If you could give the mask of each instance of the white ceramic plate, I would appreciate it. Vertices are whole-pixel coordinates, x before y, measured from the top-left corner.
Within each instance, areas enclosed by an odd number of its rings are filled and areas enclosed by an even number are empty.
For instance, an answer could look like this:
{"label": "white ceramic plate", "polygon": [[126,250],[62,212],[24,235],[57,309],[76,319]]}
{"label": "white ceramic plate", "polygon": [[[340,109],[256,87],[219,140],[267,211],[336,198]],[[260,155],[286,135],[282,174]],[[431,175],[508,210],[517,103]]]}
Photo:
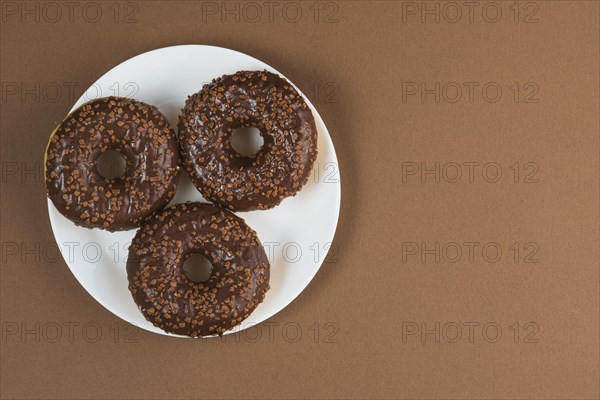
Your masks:
{"label": "white ceramic plate", "polygon": [[[314,115],[318,131],[318,157],[308,183],[295,197],[285,199],[279,206],[271,210],[237,213],[258,233],[271,262],[271,288],[262,304],[241,325],[226,333],[244,329],[268,319],[293,301],[315,276],[330,248],[338,221],[341,191],[338,164],[332,140],[322,119],[310,101],[303,95]],[[187,96],[199,91],[205,83],[224,74],[232,74],[239,70],[267,70],[283,75],[267,64],[245,54],[223,48],[200,45],[184,45],[159,49],[136,56],[115,67],[95,82],[75,104],[72,111],[91,99],[113,95],[131,97],[157,106],[175,127]],[[128,246],[135,234],[135,230],[112,233],[101,230],[78,227],[60,214],[48,199],[50,221],[58,245],[67,264],[81,285],[102,305],[120,318],[146,330],[168,335],[145,319],[136,306],[129,291],[125,266]],[[183,173],[177,193],[171,204],[187,201],[205,201]]]}

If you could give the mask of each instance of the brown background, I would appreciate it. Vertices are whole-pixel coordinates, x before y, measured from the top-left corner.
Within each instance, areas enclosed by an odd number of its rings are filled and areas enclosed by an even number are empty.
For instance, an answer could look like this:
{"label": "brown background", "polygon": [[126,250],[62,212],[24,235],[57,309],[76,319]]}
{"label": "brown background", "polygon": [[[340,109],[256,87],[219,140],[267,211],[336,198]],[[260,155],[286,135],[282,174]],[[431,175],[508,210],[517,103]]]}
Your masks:
{"label": "brown background", "polygon": [[[411,14],[422,2],[296,2],[283,13],[284,2],[278,3],[270,17],[267,6],[258,1],[259,13],[242,3],[174,1],[76,3],[72,18],[64,5],[59,17],[42,2],[2,2],[1,32],[1,208],[2,258],[1,281],[1,398],[537,398],[599,398],[599,4],[594,1],[557,1],[519,2],[517,22],[513,1],[480,2],[470,19],[465,5],[459,19],[452,4],[427,2],[429,9],[440,7],[441,16]],[[211,44],[239,50],[262,60],[283,72],[312,99],[328,127],[338,152],[342,181],[342,208],[335,241],[340,248],[297,300],[261,327],[222,341],[178,340],[135,330],[100,306],[80,287],[60,257],[56,258],[40,170],[48,134],[89,84],[115,65],[144,51],[185,43]],[[440,82],[441,98],[402,95],[413,83],[433,88]],[[442,175],[437,183],[433,175],[403,175],[407,168],[434,168],[437,161]],[[454,83],[466,90],[465,81],[477,84],[472,100],[466,93],[454,104]],[[480,90],[490,82],[503,90],[497,102],[485,98]],[[441,256],[405,253],[415,245],[433,248],[439,243]],[[492,184],[495,170],[481,170],[488,163],[503,170],[501,180]],[[470,183],[463,162],[479,162]],[[471,262],[464,242],[480,242]],[[463,165],[463,178],[452,184],[455,163]],[[456,248],[446,244],[457,242],[464,254],[453,263]],[[503,251],[499,262],[491,261],[498,246]],[[510,166],[519,163],[518,183]],[[94,22],[97,7],[102,11],[99,21]],[[518,241],[518,256],[510,247]],[[463,334],[455,340],[457,325]]]}

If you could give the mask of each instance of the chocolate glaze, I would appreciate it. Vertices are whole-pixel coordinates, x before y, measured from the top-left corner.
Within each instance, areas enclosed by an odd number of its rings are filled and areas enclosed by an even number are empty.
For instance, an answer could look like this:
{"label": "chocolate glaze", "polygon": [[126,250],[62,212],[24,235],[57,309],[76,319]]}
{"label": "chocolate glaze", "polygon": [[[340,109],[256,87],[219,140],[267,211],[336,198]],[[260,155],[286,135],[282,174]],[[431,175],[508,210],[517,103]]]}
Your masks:
{"label": "chocolate glaze", "polygon": [[[174,131],[164,116],[153,106],[132,99],[111,97],[92,100],[78,108],[63,121],[51,137],[46,153],[45,170],[47,194],[60,213],[77,224],[90,228],[95,227],[111,231],[131,229],[138,226],[146,219],[166,206],[175,194],[180,170],[178,149]],[[97,169],[96,162],[99,156],[107,150],[118,150],[128,163],[124,176],[117,179],[111,179],[101,176]]]}
{"label": "chocolate glaze", "polygon": [[[193,183],[206,199],[236,211],[273,208],[286,197],[295,195],[307,181],[317,154],[317,131],[312,113],[302,97],[289,82],[277,75],[266,71],[240,71],[232,75],[225,75],[204,86],[202,90],[188,98],[179,120],[179,142],[183,164]],[[257,127],[263,136],[264,146],[254,157],[245,157],[237,153],[231,146],[230,139],[233,131],[240,127]]]}
{"label": "chocolate glaze", "polygon": [[[148,321],[167,332],[195,337],[220,334],[241,323],[262,302],[269,287],[270,266],[266,255],[256,233],[240,218],[226,210],[207,204],[189,202],[176,205],[160,212],[149,220],[140,228],[132,242],[127,263],[129,288],[138,307]],[[183,265],[187,257],[195,253],[201,253],[212,263],[212,273],[206,282],[193,282],[184,274]]]}

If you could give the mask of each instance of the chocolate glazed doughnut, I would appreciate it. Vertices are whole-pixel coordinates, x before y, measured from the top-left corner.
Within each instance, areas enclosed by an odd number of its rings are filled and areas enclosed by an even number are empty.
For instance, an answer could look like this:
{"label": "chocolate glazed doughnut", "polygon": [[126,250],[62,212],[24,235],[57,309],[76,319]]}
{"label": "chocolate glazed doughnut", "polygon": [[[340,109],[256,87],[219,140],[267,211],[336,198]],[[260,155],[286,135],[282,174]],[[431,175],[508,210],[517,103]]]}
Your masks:
{"label": "chocolate glazed doughnut", "polygon": [[[109,97],[96,99],[83,105],[67,117],[52,134],[46,151],[45,170],[47,194],[60,213],[77,224],[90,228],[95,227],[112,231],[131,229],[138,226],[146,219],[166,206],[175,194],[180,170],[178,149],[174,131],[166,119],[155,107],[132,99]],[[105,178],[99,173],[96,163],[99,156],[110,149],[120,152],[127,164],[124,176],[116,179]]]}
{"label": "chocolate glazed doughnut", "polygon": [[[307,181],[317,154],[317,132],[312,112],[302,97],[289,82],[277,75],[266,71],[240,71],[232,75],[225,75],[204,86],[202,90],[188,98],[179,120],[179,143],[184,167],[196,187],[206,199],[233,210],[241,211],[273,208],[286,197],[295,195]],[[239,154],[232,148],[230,141],[232,132],[239,127],[255,127],[259,129],[264,140],[264,145],[254,157],[246,157]]]}
{"label": "chocolate glazed doughnut", "polygon": [[[167,332],[195,337],[220,334],[232,328],[248,317],[253,310],[262,302],[269,287],[270,266],[262,245],[254,231],[240,218],[226,210],[207,204],[189,202],[176,205],[160,212],[144,224],[137,233],[130,246],[127,267],[129,287],[135,302],[147,320]],[[186,258],[193,253],[201,253],[212,263],[211,275],[207,281],[195,283],[186,276],[183,267]]]}

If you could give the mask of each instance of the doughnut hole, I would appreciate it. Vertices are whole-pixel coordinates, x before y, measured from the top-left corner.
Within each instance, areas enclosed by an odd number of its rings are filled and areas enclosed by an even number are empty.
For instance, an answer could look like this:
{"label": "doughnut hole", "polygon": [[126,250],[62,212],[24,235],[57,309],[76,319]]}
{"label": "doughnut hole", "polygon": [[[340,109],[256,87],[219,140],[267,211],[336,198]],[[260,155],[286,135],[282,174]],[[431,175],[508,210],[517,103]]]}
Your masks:
{"label": "doughnut hole", "polygon": [[98,158],[96,162],[96,167],[100,175],[105,178],[110,179],[118,179],[122,178],[125,174],[127,166],[126,160],[120,151],[111,149],[102,153]]}
{"label": "doughnut hole", "polygon": [[188,256],[184,262],[183,267],[184,272],[187,278],[196,283],[204,282],[208,281],[212,272],[212,265],[208,259],[204,255],[197,253],[193,253]]}
{"label": "doughnut hole", "polygon": [[233,131],[230,140],[231,146],[240,156],[252,158],[264,147],[264,139],[259,129],[255,127],[239,127]]}

